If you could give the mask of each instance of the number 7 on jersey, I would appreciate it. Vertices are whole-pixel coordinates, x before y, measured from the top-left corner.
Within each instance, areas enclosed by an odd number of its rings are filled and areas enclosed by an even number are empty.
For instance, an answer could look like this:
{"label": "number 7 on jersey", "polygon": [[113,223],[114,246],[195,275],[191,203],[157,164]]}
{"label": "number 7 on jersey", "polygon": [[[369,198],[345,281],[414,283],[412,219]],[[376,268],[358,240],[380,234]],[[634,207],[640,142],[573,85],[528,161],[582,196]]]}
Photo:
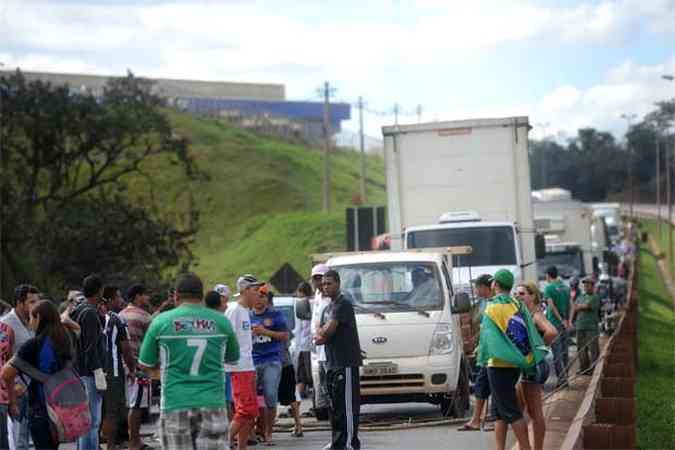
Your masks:
{"label": "number 7 on jersey", "polygon": [[193,359],[190,371],[190,376],[198,376],[201,363],[202,359],[208,343],[206,339],[193,338],[187,340],[187,346],[192,347],[196,347],[196,350]]}

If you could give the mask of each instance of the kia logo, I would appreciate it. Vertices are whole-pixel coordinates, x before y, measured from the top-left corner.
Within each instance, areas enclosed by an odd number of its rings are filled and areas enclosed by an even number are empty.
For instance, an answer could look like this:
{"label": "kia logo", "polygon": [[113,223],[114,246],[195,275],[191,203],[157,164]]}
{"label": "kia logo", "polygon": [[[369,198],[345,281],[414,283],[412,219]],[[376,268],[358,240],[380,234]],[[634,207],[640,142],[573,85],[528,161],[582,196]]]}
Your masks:
{"label": "kia logo", "polygon": [[387,338],[385,337],[374,337],[371,341],[375,344],[383,344],[387,342]]}

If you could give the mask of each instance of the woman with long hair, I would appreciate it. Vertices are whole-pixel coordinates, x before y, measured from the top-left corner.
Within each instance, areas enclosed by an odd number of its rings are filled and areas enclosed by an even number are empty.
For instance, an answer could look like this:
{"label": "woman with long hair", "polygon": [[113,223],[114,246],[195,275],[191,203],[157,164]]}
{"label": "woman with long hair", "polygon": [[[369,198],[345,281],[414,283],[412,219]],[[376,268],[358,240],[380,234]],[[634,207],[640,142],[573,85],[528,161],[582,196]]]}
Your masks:
{"label": "woman with long hair", "polygon": [[[546,427],[543,409],[543,386],[549,374],[548,362],[544,361],[538,365],[537,369],[523,374],[518,388],[520,396],[524,401],[528,414],[531,418],[534,437],[534,450],[542,450],[546,431]],[[532,282],[526,282],[517,286],[515,293],[516,298],[526,306],[532,317],[536,328],[547,345],[551,344],[557,335],[557,330],[546,318],[541,309],[541,296],[536,284]]]}
{"label": "woman with long hair", "polygon": [[[20,365],[19,360],[46,374],[53,374],[63,369],[68,361],[74,359],[74,338],[62,323],[56,306],[50,300],[42,300],[31,309],[29,326],[35,331],[35,336],[22,345],[14,356],[2,369],[1,375],[5,382],[10,383],[14,380],[19,371],[15,366]],[[42,383],[31,379],[28,389],[28,413],[31,435],[36,449],[58,449],[59,443],[53,439],[48,418]]]}

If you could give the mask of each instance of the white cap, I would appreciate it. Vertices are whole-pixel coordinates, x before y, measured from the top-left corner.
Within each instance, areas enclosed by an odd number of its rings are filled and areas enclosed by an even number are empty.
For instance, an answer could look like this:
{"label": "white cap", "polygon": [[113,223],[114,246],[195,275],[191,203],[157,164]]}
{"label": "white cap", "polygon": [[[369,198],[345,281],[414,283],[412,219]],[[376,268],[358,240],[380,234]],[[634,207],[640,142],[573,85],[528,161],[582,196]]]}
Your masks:
{"label": "white cap", "polygon": [[219,293],[221,296],[229,298],[231,293],[229,287],[225,284],[216,284],[213,289],[214,291]]}
{"label": "white cap", "polygon": [[238,278],[237,282],[237,286],[240,292],[247,288],[253,287],[257,287],[265,284],[261,282],[253,275],[249,274],[244,274]]}
{"label": "white cap", "polygon": [[319,275],[323,276],[329,269],[327,265],[325,264],[316,264],[312,269],[311,276],[314,277],[314,276]]}

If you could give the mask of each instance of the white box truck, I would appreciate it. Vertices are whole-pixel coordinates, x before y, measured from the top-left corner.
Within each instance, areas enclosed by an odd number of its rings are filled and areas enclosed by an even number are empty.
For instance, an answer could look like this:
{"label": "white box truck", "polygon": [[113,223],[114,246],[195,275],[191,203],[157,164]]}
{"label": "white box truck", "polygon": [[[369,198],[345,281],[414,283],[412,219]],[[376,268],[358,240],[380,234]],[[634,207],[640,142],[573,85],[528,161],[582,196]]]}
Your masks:
{"label": "white box truck", "polygon": [[509,268],[518,280],[526,279],[535,280],[537,276],[534,227],[531,202],[531,190],[528,160],[528,134],[530,127],[527,116],[496,119],[479,119],[383,127],[389,227],[392,249],[469,245],[474,249],[469,257],[454,258],[453,281],[461,291],[470,291],[470,279],[484,273],[494,274],[500,268]]}
{"label": "white box truck", "polygon": [[[549,188],[531,192],[532,196],[535,226],[537,232],[546,236],[547,245],[545,257],[539,260],[540,272],[552,265],[557,266],[565,278],[576,276],[584,276],[590,274],[599,269],[599,263],[603,261],[603,253],[607,250],[606,241],[604,237],[604,228],[599,224],[593,224],[601,220],[594,218],[592,208],[581,202],[573,199],[570,191],[559,188]],[[544,273],[540,273],[541,279]]]}

